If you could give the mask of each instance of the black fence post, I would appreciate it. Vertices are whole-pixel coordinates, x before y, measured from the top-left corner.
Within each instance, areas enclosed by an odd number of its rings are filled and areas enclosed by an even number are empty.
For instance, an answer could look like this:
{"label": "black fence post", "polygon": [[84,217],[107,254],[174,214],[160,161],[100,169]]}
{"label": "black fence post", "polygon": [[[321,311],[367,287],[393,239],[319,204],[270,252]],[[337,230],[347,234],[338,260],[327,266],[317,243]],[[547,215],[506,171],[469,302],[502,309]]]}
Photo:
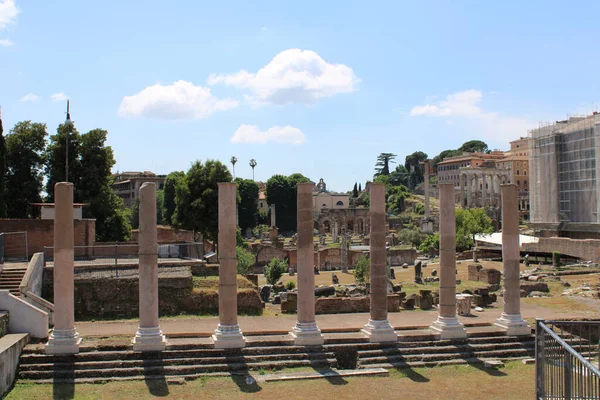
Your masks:
{"label": "black fence post", "polygon": [[544,331],[542,327],[544,320],[538,318],[536,319],[535,342],[535,357],[536,379],[536,399],[540,399],[544,398],[544,362],[544,343],[543,341]]}

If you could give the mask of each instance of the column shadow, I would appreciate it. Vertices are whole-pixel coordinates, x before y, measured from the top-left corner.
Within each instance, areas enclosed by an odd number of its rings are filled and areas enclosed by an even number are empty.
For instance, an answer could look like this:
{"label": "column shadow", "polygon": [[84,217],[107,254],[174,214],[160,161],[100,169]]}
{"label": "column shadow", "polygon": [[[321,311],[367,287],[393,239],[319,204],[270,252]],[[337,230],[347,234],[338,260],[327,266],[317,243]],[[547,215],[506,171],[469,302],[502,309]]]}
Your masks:
{"label": "column shadow", "polygon": [[495,368],[488,368],[484,366],[485,360],[481,359],[476,355],[476,351],[468,341],[468,339],[463,343],[455,345],[460,347],[465,351],[459,352],[462,356],[461,358],[466,361],[468,365],[488,374],[489,375],[498,377],[507,376],[505,372]]}
{"label": "column shadow", "polygon": [[257,381],[250,373],[249,368],[242,349],[225,349],[225,359],[232,381],[238,386],[239,390],[245,393],[255,393],[260,392],[262,388]]}
{"label": "column shadow", "polygon": [[[54,400],[72,400],[75,396],[75,390],[74,357],[70,356],[60,357],[59,361],[55,361],[53,367],[53,375],[52,392]],[[57,363],[61,364],[60,368],[57,368]]]}
{"label": "column shadow", "polygon": [[415,382],[422,383],[426,383],[431,380],[415,370],[409,365],[407,360],[398,347],[383,347],[382,350],[385,351],[385,356],[388,363],[394,365],[394,369],[404,375],[409,379]]}
{"label": "column shadow", "polygon": [[348,381],[341,376],[337,371],[331,368],[331,365],[327,358],[327,356],[322,347],[310,347],[306,349],[311,368],[316,372],[323,376],[326,381],[333,385],[347,385]]}
{"label": "column shadow", "polygon": [[144,372],[144,381],[150,393],[151,394],[156,397],[165,397],[169,395],[168,385],[165,377],[164,364],[162,357],[154,357],[150,358],[146,358],[142,361]]}

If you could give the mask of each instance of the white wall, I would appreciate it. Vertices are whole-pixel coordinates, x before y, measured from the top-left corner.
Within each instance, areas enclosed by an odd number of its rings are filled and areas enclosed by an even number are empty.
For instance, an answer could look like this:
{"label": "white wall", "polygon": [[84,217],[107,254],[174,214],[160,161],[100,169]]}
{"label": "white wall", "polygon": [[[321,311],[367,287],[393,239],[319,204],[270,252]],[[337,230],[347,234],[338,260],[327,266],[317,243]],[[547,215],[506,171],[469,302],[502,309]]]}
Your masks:
{"label": "white wall", "polygon": [[48,314],[40,309],[28,303],[13,295],[7,290],[0,290],[0,309],[5,310],[9,312],[9,325],[8,327],[9,333],[29,333],[32,337],[39,338],[44,338],[48,337],[48,332],[49,328],[48,321]]}

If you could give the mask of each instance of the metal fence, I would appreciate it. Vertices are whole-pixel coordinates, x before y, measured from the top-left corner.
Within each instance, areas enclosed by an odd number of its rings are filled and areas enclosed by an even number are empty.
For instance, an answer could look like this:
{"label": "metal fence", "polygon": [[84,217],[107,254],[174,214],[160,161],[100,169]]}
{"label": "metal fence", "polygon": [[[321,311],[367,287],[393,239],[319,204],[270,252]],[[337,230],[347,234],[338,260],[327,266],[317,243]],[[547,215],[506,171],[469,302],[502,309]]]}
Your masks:
{"label": "metal fence", "polygon": [[598,368],[599,357],[600,321],[549,321],[537,320],[536,325],[536,399],[600,399],[600,372]]}
{"label": "metal fence", "polygon": [[[114,265],[135,263],[138,261],[139,249],[139,244],[116,244],[112,245],[80,246],[74,246],[74,258],[77,265]],[[187,243],[158,244],[158,258],[159,262],[165,262],[171,260],[198,260],[203,258],[203,243],[189,242]],[[44,264],[53,263],[54,259],[54,247],[44,247]]]}
{"label": "metal fence", "polygon": [[27,232],[0,232],[0,263],[7,261],[28,261],[28,237]]}

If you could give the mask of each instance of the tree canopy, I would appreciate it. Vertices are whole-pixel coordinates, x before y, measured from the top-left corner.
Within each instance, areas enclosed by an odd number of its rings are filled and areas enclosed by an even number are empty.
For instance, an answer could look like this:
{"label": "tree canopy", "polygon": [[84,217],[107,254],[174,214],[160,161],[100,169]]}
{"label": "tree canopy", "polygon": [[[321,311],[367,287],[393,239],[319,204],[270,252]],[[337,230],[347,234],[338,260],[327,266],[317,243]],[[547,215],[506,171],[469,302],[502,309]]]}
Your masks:
{"label": "tree canopy", "polygon": [[374,178],[380,175],[389,175],[390,173],[389,164],[395,163],[395,159],[398,155],[391,153],[379,153],[381,154],[377,157],[377,161],[375,165],[375,171]]}
{"label": "tree canopy", "polygon": [[266,183],[266,196],[268,204],[275,204],[276,212],[276,225],[283,231],[294,231],[297,227],[297,183],[309,182],[309,179],[298,172],[287,177],[283,175],[275,175],[268,179]]}
{"label": "tree canopy", "polygon": [[461,146],[459,147],[458,152],[462,153],[463,152],[468,152],[470,153],[475,152],[479,152],[486,153],[489,151],[488,147],[486,143],[480,140],[472,140],[466,142]]}
{"label": "tree canopy", "polygon": [[6,218],[7,214],[6,199],[6,143],[3,133],[3,125],[0,111],[0,218]]}
{"label": "tree canopy", "polygon": [[240,229],[244,232],[249,228],[256,227],[257,221],[259,187],[255,180],[237,178],[235,180],[238,190],[238,222]]}
{"label": "tree canopy", "polygon": [[176,189],[178,182],[185,178],[185,173],[182,171],[175,171],[168,174],[165,180],[163,188],[164,188],[163,207],[164,211],[163,220],[164,224],[170,225],[174,225],[175,221],[173,220],[173,216],[175,212],[176,204]]}
{"label": "tree canopy", "polygon": [[218,182],[231,182],[232,176],[227,167],[221,161],[208,159],[205,163],[197,161],[191,166],[185,177],[177,182],[175,199],[176,209],[174,216],[178,226],[200,233],[207,239],[217,241],[218,237]]}
{"label": "tree canopy", "polygon": [[6,196],[7,218],[33,218],[38,211],[30,203],[42,202],[41,195],[43,183],[44,151],[46,144],[47,133],[45,124],[28,121],[17,122],[6,137],[6,190],[10,195]]}
{"label": "tree canopy", "polygon": [[480,208],[473,208],[469,209],[456,209],[456,246],[459,251],[463,251],[471,248],[474,243],[475,235],[480,234],[493,232],[493,226],[492,219],[486,214],[484,209]]}

